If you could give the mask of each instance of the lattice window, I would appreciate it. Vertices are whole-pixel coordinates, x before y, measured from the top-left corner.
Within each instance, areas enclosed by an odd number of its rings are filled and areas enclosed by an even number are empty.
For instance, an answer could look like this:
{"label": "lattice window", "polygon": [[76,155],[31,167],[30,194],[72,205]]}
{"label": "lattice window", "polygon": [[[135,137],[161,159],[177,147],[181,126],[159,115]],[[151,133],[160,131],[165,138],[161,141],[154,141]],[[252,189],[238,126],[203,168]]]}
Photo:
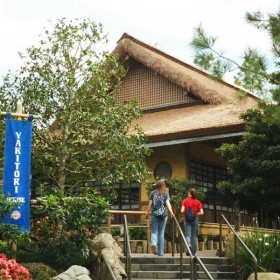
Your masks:
{"label": "lattice window", "polygon": [[190,103],[199,100],[190,93],[164,78],[148,68],[137,62],[129,71],[123,82],[122,88],[116,93],[116,99],[118,104],[127,101],[137,100],[141,108],[150,108],[175,104],[186,103]]}
{"label": "lattice window", "polygon": [[216,189],[218,183],[229,178],[226,168],[215,166],[208,165],[198,162],[194,161],[190,161],[190,177],[195,180],[197,184],[201,186],[206,191]]}
{"label": "lattice window", "polygon": [[[114,189],[116,193],[116,197],[111,201],[111,208],[114,209],[121,210],[125,210],[129,209],[138,210],[139,208],[139,200],[140,184],[138,183],[122,183],[120,184],[115,184],[113,188]],[[94,184],[94,188],[100,192],[102,194],[106,196],[106,192],[109,190],[105,187],[105,188],[100,184],[97,182],[95,183]]]}
{"label": "lattice window", "polygon": [[229,180],[229,176],[227,172],[227,169],[222,167],[209,165],[200,162],[192,161],[190,163],[190,178],[195,180],[197,185],[203,188],[205,192],[206,196],[204,200],[205,204],[212,204],[222,206],[227,206],[232,205],[232,201],[229,200],[229,198],[223,196],[218,192],[217,187],[220,181]]}

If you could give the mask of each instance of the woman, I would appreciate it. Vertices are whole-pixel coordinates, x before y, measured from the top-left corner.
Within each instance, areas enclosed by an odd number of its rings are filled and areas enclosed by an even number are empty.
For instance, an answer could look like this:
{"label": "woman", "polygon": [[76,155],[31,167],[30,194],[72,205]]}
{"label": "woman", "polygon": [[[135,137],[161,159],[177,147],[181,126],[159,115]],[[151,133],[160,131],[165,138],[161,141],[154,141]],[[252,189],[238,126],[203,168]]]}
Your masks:
{"label": "woman", "polygon": [[[182,202],[181,213],[184,214],[185,219],[184,220],[185,230],[186,240],[188,244],[193,255],[195,255],[196,251],[196,243],[198,224],[199,220],[198,219],[199,216],[204,214],[203,208],[202,207],[202,203],[196,198],[197,196],[197,192],[195,188],[191,188],[188,193],[188,198],[184,199]],[[186,219],[186,218],[187,213],[191,208],[194,214],[194,219],[190,221],[190,220]]]}
{"label": "woman", "polygon": [[146,219],[149,215],[151,209],[151,226],[152,230],[151,237],[151,245],[153,254],[160,256],[163,256],[164,252],[164,234],[167,221],[167,214],[166,205],[172,217],[174,216],[170,202],[170,197],[167,191],[165,182],[166,181],[162,180],[155,183],[156,188],[150,193],[149,198],[149,202],[146,217]]}

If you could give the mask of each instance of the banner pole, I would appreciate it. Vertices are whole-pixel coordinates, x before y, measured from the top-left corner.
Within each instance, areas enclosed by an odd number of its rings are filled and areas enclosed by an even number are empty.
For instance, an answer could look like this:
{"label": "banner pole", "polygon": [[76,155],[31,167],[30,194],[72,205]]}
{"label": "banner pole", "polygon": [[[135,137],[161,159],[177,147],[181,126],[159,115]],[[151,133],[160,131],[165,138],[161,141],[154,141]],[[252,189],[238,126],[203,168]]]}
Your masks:
{"label": "banner pole", "polygon": [[[17,118],[15,119],[20,120],[24,118],[28,118],[29,116],[29,114],[24,114],[23,112],[23,108],[21,103],[17,103],[17,108],[15,113],[11,113],[11,116]],[[39,119],[39,116],[37,115],[33,115],[34,119]],[[0,114],[2,115],[6,115],[8,113],[6,112],[1,112]]]}

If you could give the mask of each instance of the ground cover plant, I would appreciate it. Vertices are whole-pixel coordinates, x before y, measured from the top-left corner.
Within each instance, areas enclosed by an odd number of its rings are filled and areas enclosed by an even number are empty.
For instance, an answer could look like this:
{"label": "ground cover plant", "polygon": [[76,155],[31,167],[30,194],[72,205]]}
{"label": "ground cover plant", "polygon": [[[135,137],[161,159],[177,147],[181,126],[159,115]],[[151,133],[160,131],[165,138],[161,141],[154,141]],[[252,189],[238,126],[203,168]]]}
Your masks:
{"label": "ground cover plant", "polygon": [[[257,227],[254,227],[253,230],[242,235],[242,239],[258,260],[258,272],[271,272],[280,273],[280,233],[277,231],[267,233],[263,230]],[[238,258],[238,265],[242,279],[247,279],[250,274],[254,272],[254,264],[251,256],[244,248],[240,243],[237,250]]]}

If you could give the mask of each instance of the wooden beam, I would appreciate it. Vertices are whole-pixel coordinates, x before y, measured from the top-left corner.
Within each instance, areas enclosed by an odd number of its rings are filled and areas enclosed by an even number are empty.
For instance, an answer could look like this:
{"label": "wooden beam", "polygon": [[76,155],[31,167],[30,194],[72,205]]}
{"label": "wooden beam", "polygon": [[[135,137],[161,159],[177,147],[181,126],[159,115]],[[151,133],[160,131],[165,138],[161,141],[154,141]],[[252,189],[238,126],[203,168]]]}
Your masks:
{"label": "wooden beam", "polygon": [[[29,114],[19,113],[15,112],[17,113],[11,113],[12,117],[21,118],[27,118],[31,115]],[[40,118],[39,115],[33,115],[34,119],[38,119]],[[1,115],[5,115],[8,113],[6,112],[1,112]]]}

